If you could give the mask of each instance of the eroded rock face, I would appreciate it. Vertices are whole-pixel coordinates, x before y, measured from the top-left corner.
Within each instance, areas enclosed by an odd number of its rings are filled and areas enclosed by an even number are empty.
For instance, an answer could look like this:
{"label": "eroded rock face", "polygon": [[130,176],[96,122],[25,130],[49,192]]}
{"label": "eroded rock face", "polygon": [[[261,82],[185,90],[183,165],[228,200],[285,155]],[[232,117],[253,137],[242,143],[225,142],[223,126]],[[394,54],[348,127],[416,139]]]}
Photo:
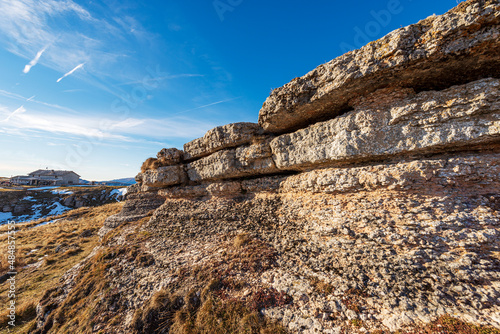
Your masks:
{"label": "eroded rock face", "polygon": [[378,159],[393,155],[413,153],[433,153],[462,148],[466,146],[498,142],[500,137],[500,81],[496,79],[483,79],[466,85],[456,86],[443,91],[422,92],[413,97],[404,99],[384,108],[356,110],[328,121],[315,124],[290,134],[285,134],[275,138],[271,143],[275,163],[279,169],[298,169],[325,164],[336,164]]}
{"label": "eroded rock face", "polygon": [[170,166],[160,167],[154,170],[149,170],[143,173],[142,174],[142,184],[149,187],[159,188],[173,185],[180,184],[186,181],[186,173],[183,165],[176,165]]}
{"label": "eroded rock face", "polygon": [[99,232],[99,236],[102,238],[110,231],[119,226],[123,223],[140,220],[150,214],[165,202],[165,198],[160,196],[157,193],[151,192],[149,193],[128,193],[127,199],[121,212],[115,215],[108,217]]}
{"label": "eroded rock face", "polygon": [[279,170],[275,167],[269,143],[270,139],[247,146],[241,146],[235,149],[228,149],[220,151],[196,161],[192,162],[187,165],[187,172],[190,180],[196,182],[231,178],[274,173]]}
{"label": "eroded rock face", "polygon": [[196,139],[184,145],[185,157],[186,160],[203,157],[215,152],[226,148],[239,146],[251,143],[254,139],[262,134],[262,130],[258,124],[241,122],[242,123],[235,123],[217,127],[209,131],[201,138]]}
{"label": "eroded rock face", "polygon": [[296,79],[282,87],[274,90],[264,103],[259,115],[259,124],[267,131],[278,133],[289,132],[319,120],[335,117],[350,107],[351,101],[357,97],[388,86],[410,87],[418,91],[443,88],[487,77],[500,77],[500,34],[499,30],[500,14],[500,6],[498,0],[468,0],[442,16],[432,16],[413,25],[398,29],[358,50],[347,53],[315,69],[304,76]]}
{"label": "eroded rock face", "polygon": [[176,165],[182,163],[184,155],[184,152],[175,148],[165,148],[158,152],[157,157],[158,160],[162,166],[167,166]]}

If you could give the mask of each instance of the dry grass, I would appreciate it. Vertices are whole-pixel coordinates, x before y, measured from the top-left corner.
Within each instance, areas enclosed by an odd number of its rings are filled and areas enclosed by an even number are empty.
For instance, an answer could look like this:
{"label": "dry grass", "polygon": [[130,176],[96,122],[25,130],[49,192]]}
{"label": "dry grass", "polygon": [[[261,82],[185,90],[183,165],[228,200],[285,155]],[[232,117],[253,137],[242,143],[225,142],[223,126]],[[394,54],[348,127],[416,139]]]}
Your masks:
{"label": "dry grass", "polygon": [[329,295],[333,293],[334,289],[333,285],[330,284],[323,281],[316,277],[311,277],[310,279],[310,283],[313,288],[314,288],[316,292],[326,295]]}
{"label": "dry grass", "polygon": [[184,296],[180,294],[172,295],[163,290],[154,295],[144,308],[138,309],[134,315],[133,326],[135,333],[164,333],[168,332],[174,334],[200,334],[204,333],[219,334],[239,333],[258,334],[286,334],[286,330],[280,325],[265,318],[255,309],[242,300],[221,300],[217,295],[218,284],[211,282],[204,287],[202,293],[192,290]]}
{"label": "dry grass", "polygon": [[243,233],[238,235],[237,235],[235,239],[233,244],[235,248],[240,248],[245,245],[249,243],[251,241],[251,237],[247,233]]}
{"label": "dry grass", "polygon": [[[16,262],[18,273],[16,277],[17,285],[16,297],[17,307],[17,325],[11,333],[24,333],[29,332],[29,327],[33,325],[35,314],[35,308],[45,291],[53,288],[58,285],[59,278],[68,270],[87,256],[98,243],[97,232],[107,217],[120,211],[124,203],[115,203],[92,208],[84,208],[70,211],[61,216],[62,220],[54,223],[34,228],[28,228],[39,222],[28,224],[20,224],[16,234]],[[5,273],[7,262],[7,235],[0,235],[0,251],[1,274]],[[0,286],[0,303],[5,306],[8,300],[7,295],[8,284],[4,283]],[[0,333],[7,333],[5,320],[6,312],[4,308],[0,314]],[[2,227],[0,233],[7,228]],[[32,266],[24,268],[27,264]]]}
{"label": "dry grass", "polygon": [[436,333],[445,334],[500,334],[500,329],[492,327],[482,326],[478,326],[464,322],[460,320],[447,315],[445,315],[432,322],[423,326],[423,327],[407,331],[403,331],[400,333],[407,334],[432,334]]}
{"label": "dry grass", "polygon": [[161,165],[157,158],[149,158],[142,164],[141,169],[142,174],[148,170],[153,170],[158,169]]}

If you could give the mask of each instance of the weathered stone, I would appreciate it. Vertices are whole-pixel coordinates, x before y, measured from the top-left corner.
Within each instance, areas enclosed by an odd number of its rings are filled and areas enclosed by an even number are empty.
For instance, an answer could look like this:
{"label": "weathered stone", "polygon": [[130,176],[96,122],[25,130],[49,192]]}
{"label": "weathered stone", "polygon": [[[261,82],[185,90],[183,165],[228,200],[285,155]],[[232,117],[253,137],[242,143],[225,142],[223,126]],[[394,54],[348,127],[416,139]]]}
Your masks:
{"label": "weathered stone", "polygon": [[498,0],[468,0],[441,16],[433,16],[407,27],[398,29],[358,50],[352,51],[318,67],[304,76],[296,79],[282,87],[274,90],[264,103],[259,115],[259,124],[267,131],[278,133],[289,132],[318,121],[335,117],[350,107],[353,99],[388,86],[410,87],[418,91],[443,88],[487,77],[500,77],[500,6]]}
{"label": "weathered stone", "polygon": [[127,199],[123,208],[118,214],[108,217],[105,222],[103,227],[99,231],[99,235],[101,238],[113,229],[126,222],[137,221],[145,217],[164,203],[165,199],[157,194],[158,193],[148,193],[128,194]]}
{"label": "weathered stone", "polygon": [[237,196],[242,194],[242,187],[241,182],[215,182],[208,185],[207,188],[208,193],[212,196],[219,197],[232,197]]}
{"label": "weathered stone", "polygon": [[331,120],[315,124],[294,133],[281,135],[272,140],[271,145],[276,166],[281,169],[301,169],[316,165],[335,165],[366,160],[374,160],[399,154],[440,152],[480,144],[486,145],[500,141],[500,81],[496,79],[484,79],[465,85],[452,87],[443,91],[422,92],[413,97],[401,100],[390,107],[375,109],[356,110]]}
{"label": "weathered stone", "polygon": [[157,154],[157,158],[161,165],[162,166],[168,166],[180,164],[183,160],[184,154],[184,152],[175,148],[164,148]]}
{"label": "weathered stone", "polygon": [[246,146],[242,146],[235,149],[228,149],[217,152],[209,156],[193,162],[187,165],[187,171],[190,181],[201,181],[223,179],[264,174],[274,173],[278,171],[273,161],[268,139],[258,143]]}
{"label": "weathered stone", "polygon": [[253,123],[241,122],[220,126],[210,130],[201,138],[196,139],[184,145],[184,158],[187,160],[207,156],[217,151],[227,148],[235,147],[251,143],[251,142],[264,133],[257,123]]}
{"label": "weathered stone", "polygon": [[149,187],[154,187],[159,188],[174,185],[180,184],[186,181],[186,175],[184,165],[177,165],[173,166],[169,166],[161,167],[155,170],[149,170],[143,173],[142,174],[142,185]]}
{"label": "weathered stone", "polygon": [[163,189],[159,190],[158,194],[168,199],[176,199],[181,198],[186,199],[190,199],[208,196],[207,185],[203,185],[189,186],[183,185],[185,186],[176,186]]}
{"label": "weathered stone", "polygon": [[138,173],[135,177],[135,180],[137,183],[141,183],[142,181],[143,175],[142,173]]}
{"label": "weathered stone", "polygon": [[302,173],[286,178],[280,185],[280,192],[284,193],[297,192],[318,192],[331,194],[364,191],[371,191],[384,188],[392,190],[402,190],[407,189],[428,191],[432,188],[452,188],[456,184],[479,191],[487,184],[493,188],[500,185],[498,178],[500,174],[500,154],[495,152],[490,154],[473,154],[465,156],[400,162],[392,164],[382,164],[359,167],[344,167],[320,169]]}

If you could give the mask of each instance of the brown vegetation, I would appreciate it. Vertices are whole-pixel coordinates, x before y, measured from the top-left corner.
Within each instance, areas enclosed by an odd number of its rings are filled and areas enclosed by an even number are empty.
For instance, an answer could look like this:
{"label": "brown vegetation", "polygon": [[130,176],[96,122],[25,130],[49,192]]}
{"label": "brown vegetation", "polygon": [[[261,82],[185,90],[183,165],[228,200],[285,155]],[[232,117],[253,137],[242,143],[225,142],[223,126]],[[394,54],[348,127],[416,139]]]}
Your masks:
{"label": "brown vegetation", "polygon": [[157,158],[149,158],[142,164],[141,168],[141,172],[143,173],[149,170],[153,170],[157,169],[162,166],[161,165]]}
{"label": "brown vegetation", "polygon": [[[18,273],[16,277],[17,285],[16,297],[17,305],[16,327],[10,332],[15,333],[23,333],[30,332],[34,325],[35,311],[36,306],[46,290],[52,289],[58,285],[59,278],[69,269],[86,257],[98,243],[97,231],[107,217],[118,212],[122,208],[123,203],[115,203],[95,208],[84,208],[70,211],[59,217],[63,219],[56,222],[30,229],[41,221],[28,224],[19,224],[16,236],[16,264]],[[6,272],[7,266],[7,241],[7,234],[0,235],[1,254],[0,261],[2,270],[0,276]],[[6,313],[5,307],[0,314],[0,333],[7,332]],[[7,305],[7,284],[1,284],[0,289],[0,304]],[[1,227],[0,234],[7,228]]]}

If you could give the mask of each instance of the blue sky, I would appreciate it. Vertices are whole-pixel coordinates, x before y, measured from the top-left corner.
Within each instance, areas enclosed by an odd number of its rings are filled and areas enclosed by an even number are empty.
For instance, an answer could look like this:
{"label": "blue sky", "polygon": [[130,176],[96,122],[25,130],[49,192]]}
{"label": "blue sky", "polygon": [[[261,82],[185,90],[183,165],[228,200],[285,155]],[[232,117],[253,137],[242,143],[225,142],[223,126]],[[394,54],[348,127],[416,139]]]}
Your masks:
{"label": "blue sky", "polygon": [[0,176],[18,175],[42,168],[74,170],[87,180],[102,180],[135,176],[139,170],[141,163],[164,147],[181,147],[184,143],[201,136],[215,126],[242,121],[257,122],[259,109],[272,89],[278,87],[351,49],[358,48],[368,41],[377,39],[393,30],[416,22],[433,14],[442,14],[457,4],[457,0],[322,1],[203,0],[171,1],[0,0],[0,143]]}

